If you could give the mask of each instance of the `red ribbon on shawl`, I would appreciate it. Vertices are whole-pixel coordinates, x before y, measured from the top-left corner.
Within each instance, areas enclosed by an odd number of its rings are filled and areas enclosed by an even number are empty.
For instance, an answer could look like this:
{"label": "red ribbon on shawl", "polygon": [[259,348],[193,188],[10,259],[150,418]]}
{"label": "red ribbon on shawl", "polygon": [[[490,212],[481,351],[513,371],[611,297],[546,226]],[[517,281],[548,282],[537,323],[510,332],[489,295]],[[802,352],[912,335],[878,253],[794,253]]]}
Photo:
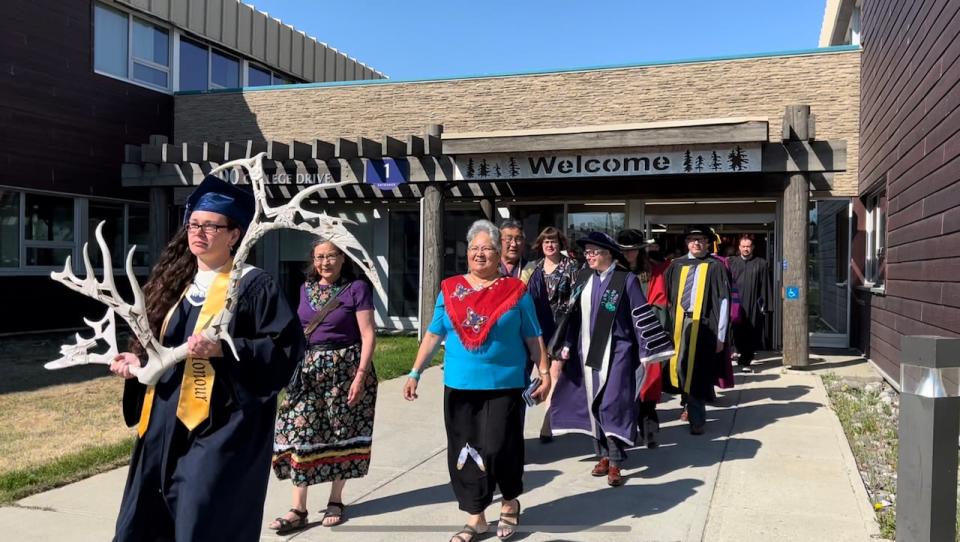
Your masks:
{"label": "red ribbon on shawl", "polygon": [[472,287],[463,275],[459,275],[444,280],[441,284],[445,309],[461,342],[467,350],[476,350],[484,343],[494,325],[501,316],[514,307],[526,291],[526,286],[520,279],[509,277],[500,277],[487,287],[477,290]]}

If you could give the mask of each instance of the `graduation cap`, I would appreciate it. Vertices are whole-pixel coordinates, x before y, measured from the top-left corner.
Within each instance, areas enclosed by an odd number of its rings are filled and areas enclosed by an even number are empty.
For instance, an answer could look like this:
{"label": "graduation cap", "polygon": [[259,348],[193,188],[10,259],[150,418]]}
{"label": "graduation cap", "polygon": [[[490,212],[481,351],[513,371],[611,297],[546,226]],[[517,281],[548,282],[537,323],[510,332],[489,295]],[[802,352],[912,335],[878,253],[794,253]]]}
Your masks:
{"label": "graduation cap", "polygon": [[245,230],[252,220],[255,210],[255,201],[252,193],[212,175],[207,175],[186,201],[183,223],[187,223],[192,213],[196,211],[206,211],[221,214],[231,219],[238,224],[240,228]]}

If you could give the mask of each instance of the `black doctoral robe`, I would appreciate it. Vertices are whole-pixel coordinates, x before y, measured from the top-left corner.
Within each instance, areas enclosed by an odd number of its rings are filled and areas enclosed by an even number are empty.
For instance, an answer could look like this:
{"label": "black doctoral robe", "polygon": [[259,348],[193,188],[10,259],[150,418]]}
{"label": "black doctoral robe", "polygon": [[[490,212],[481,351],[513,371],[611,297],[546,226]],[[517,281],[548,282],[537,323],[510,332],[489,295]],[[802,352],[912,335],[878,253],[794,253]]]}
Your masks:
{"label": "black doctoral robe", "polygon": [[734,327],[736,345],[738,349],[748,351],[752,358],[752,353],[765,346],[768,342],[765,332],[765,324],[763,312],[770,312],[772,308],[772,289],[770,267],[764,258],[754,257],[747,260],[737,256],[728,259],[730,270],[739,291],[743,317]]}
{"label": "black doctoral robe", "polygon": [[[148,430],[135,444],[116,528],[116,541],[259,541],[262,524],[262,512],[270,469],[277,393],[286,385],[303,352],[303,334],[297,318],[269,275],[254,267],[241,278],[237,309],[230,328],[240,359],[236,361],[225,342],[222,346],[225,357],[210,359],[215,372],[209,417],[191,432],[175,417],[185,363],[169,368],[157,382]],[[192,333],[201,309],[183,300],[172,315],[163,341],[166,346],[180,346]],[[129,426],[137,425],[146,388],[135,379],[126,380],[123,401],[124,419]]]}
{"label": "black doctoral robe", "polygon": [[[713,388],[717,377],[721,374],[724,352],[716,353],[717,341],[727,342],[729,316],[730,288],[726,269],[721,261],[707,254],[704,258],[679,257],[673,260],[665,273],[668,301],[667,315],[669,322],[668,334],[674,340],[677,353],[686,352],[691,345],[679,343],[690,341],[692,334],[685,336],[678,333],[677,327],[682,325],[682,319],[676,318],[680,279],[683,267],[707,264],[701,313],[689,389],[692,396],[702,399],[714,398]],[[687,375],[689,360],[685,357],[667,365],[663,384],[665,390],[674,393],[684,391],[685,385],[677,385],[677,381],[684,382],[678,375]],[[695,267],[687,273],[693,274]]]}

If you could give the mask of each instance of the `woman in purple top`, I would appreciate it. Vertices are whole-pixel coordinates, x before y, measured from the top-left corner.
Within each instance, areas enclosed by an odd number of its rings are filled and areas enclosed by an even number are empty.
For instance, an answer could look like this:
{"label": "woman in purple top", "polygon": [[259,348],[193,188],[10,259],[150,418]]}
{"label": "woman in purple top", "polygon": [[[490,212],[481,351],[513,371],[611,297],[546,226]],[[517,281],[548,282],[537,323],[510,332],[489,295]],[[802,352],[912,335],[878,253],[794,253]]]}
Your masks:
{"label": "woman in purple top", "polygon": [[340,524],[344,518],[342,494],[346,479],[366,476],[369,466],[377,388],[377,380],[372,362],[375,345],[375,331],[371,288],[368,282],[356,278],[346,256],[331,242],[319,237],[312,247],[312,265],[301,291],[298,313],[308,344],[302,363],[287,389],[287,396],[280,405],[276,424],[273,467],[279,479],[292,479],[294,485],[292,509],[269,525],[281,535],[307,526],[307,486],[330,481],[333,485],[321,525],[329,527]]}

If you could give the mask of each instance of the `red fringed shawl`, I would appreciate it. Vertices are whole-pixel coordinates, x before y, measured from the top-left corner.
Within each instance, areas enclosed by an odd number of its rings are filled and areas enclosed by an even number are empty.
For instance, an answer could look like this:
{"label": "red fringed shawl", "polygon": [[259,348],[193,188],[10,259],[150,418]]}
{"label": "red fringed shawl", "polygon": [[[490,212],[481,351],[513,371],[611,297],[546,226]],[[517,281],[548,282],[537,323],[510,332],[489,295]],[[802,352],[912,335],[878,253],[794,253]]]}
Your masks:
{"label": "red fringed shawl", "polygon": [[476,350],[484,343],[497,320],[517,303],[526,291],[526,285],[518,279],[510,277],[502,277],[497,279],[487,287],[477,290],[472,287],[462,274],[443,280],[441,285],[446,313],[450,319],[461,342],[467,350]]}

